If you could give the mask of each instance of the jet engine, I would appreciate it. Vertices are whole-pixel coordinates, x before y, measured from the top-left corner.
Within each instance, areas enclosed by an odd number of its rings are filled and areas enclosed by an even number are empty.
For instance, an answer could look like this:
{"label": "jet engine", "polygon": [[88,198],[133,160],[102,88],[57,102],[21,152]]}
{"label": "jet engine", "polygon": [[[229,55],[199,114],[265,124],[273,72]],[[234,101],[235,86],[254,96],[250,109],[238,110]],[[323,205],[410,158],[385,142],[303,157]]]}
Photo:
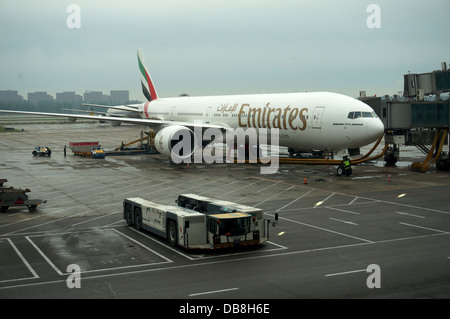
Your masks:
{"label": "jet engine", "polygon": [[189,159],[195,150],[196,146],[196,138],[194,132],[188,128],[180,125],[171,125],[159,130],[155,136],[155,147],[159,153],[171,157],[174,162],[179,163],[187,159]]}

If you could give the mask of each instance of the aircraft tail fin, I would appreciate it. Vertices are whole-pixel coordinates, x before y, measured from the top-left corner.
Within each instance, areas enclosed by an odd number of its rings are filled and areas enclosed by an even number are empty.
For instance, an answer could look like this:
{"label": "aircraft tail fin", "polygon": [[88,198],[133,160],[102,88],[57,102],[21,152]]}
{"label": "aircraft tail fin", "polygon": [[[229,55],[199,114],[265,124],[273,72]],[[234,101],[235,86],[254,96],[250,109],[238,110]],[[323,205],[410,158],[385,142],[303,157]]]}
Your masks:
{"label": "aircraft tail fin", "polygon": [[138,49],[137,52],[138,61],[141,78],[141,83],[144,96],[146,97],[148,101],[156,100],[157,98],[157,94],[146,65],[143,59],[140,49]]}

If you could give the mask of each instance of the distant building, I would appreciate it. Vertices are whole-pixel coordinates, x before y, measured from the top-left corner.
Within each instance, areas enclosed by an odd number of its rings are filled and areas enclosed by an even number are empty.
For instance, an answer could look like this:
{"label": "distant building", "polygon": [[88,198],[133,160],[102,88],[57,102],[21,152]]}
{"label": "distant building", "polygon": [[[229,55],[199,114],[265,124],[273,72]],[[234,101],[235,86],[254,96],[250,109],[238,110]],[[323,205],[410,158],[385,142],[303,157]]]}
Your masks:
{"label": "distant building", "polygon": [[53,102],[54,100],[54,98],[46,92],[35,92],[33,93],[28,93],[28,102],[34,103],[49,102]]}
{"label": "distant building", "polygon": [[71,105],[73,106],[77,105],[81,105],[83,98],[81,95],[77,94],[74,92],[62,92],[60,93],[56,93],[56,102],[60,103],[63,105]]}
{"label": "distant building", "polygon": [[110,92],[110,96],[109,103],[113,105],[116,105],[129,103],[129,91],[127,90],[111,90]]}
{"label": "distant building", "polygon": [[23,101],[23,97],[20,95],[19,95],[17,90],[0,90],[0,101],[3,102],[21,102]]}
{"label": "distant building", "polygon": [[102,95],[104,94],[100,91],[86,91],[84,94],[84,103],[100,104],[104,104],[107,102],[108,98],[108,96]]}

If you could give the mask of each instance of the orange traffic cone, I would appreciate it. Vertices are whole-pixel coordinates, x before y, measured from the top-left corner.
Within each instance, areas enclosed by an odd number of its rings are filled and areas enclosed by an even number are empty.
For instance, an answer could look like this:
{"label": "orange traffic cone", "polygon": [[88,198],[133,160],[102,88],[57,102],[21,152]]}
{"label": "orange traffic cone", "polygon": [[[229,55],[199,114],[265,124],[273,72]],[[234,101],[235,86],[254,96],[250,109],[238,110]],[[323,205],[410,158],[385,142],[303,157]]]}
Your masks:
{"label": "orange traffic cone", "polygon": [[304,180],[304,184],[309,184],[307,182],[307,178],[305,176]]}

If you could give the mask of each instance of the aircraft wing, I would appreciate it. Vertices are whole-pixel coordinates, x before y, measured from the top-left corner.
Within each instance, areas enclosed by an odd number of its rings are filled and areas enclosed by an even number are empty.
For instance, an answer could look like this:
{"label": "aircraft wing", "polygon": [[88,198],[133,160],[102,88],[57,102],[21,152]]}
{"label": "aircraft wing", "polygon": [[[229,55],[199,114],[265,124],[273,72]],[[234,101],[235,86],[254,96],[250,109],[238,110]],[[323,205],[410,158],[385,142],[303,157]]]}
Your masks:
{"label": "aircraft wing", "polygon": [[64,108],[61,110],[66,111],[71,111],[85,113],[94,114],[99,115],[106,116],[106,113],[104,112],[91,111],[87,110],[73,109],[66,109]]}
{"label": "aircraft wing", "polygon": [[92,120],[105,121],[117,122],[150,126],[151,127],[165,126],[174,125],[180,125],[185,126],[191,128],[216,128],[225,131],[227,127],[220,125],[211,124],[203,123],[179,122],[175,121],[168,121],[153,119],[149,119],[135,118],[106,116],[86,115],[55,113],[40,112],[24,111],[0,110],[0,113],[28,114],[32,115],[47,116],[88,119]]}
{"label": "aircraft wing", "polygon": [[92,104],[83,103],[82,105],[94,107],[99,107],[103,108],[120,110],[124,111],[133,112],[140,112],[138,105],[126,105],[108,106],[104,105]]}

